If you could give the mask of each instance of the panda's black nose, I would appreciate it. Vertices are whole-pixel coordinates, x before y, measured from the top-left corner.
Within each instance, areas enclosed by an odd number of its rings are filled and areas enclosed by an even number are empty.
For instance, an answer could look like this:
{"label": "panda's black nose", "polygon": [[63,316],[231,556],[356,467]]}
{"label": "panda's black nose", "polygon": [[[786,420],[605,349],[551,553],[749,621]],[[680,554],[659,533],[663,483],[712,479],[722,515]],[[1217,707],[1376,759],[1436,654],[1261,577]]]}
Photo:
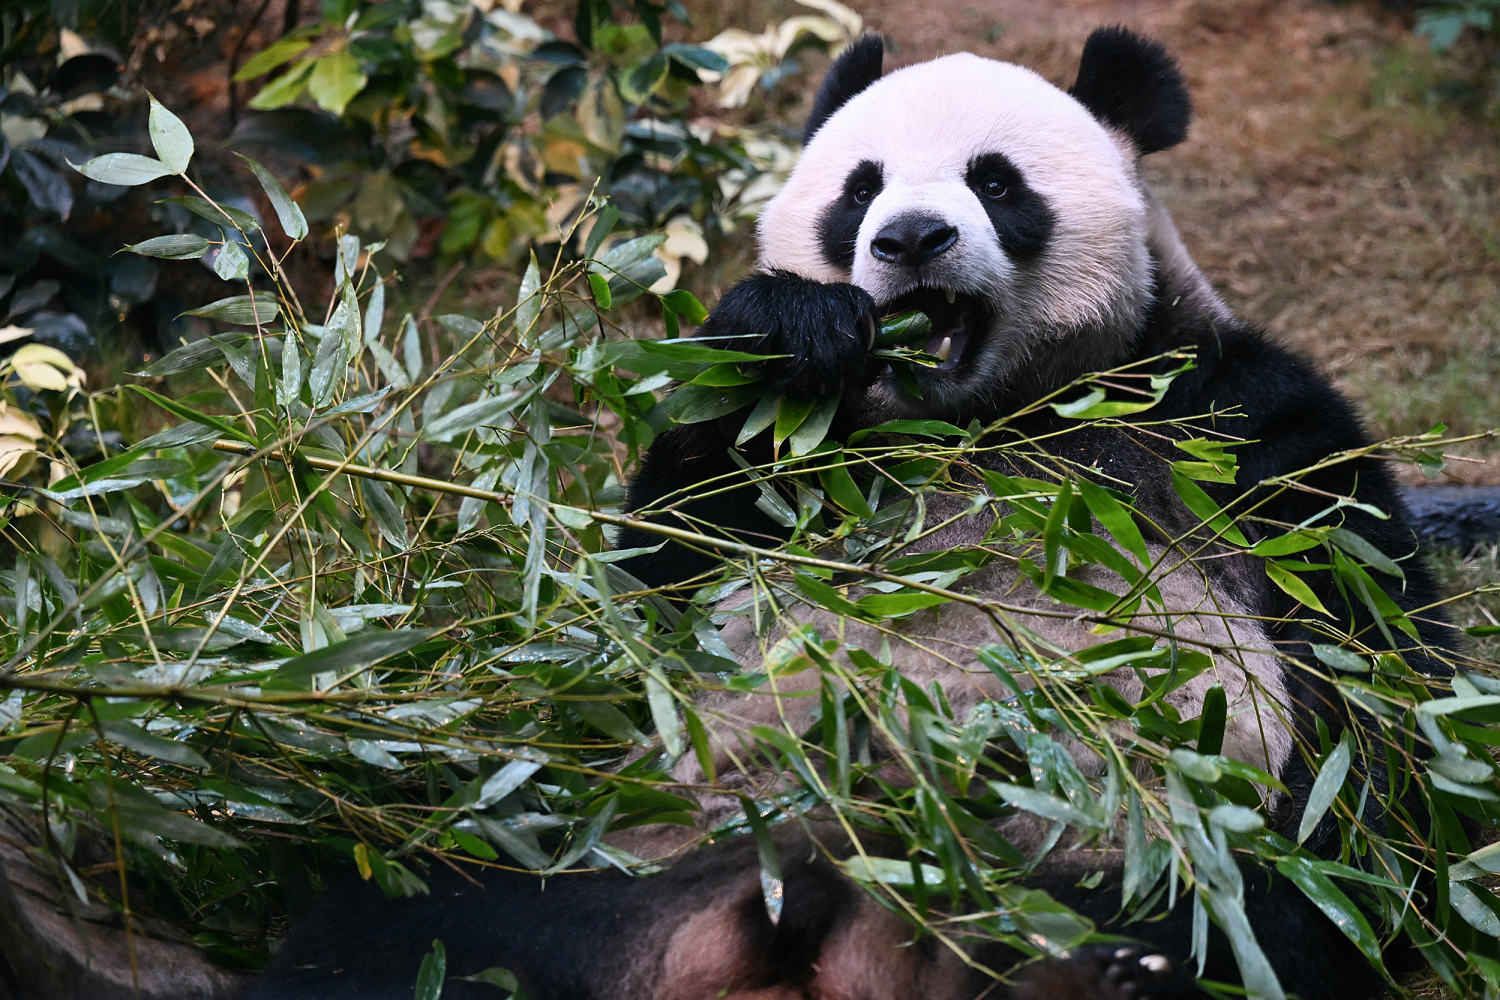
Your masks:
{"label": "panda's black nose", "polygon": [[957,229],[939,217],[920,213],[911,213],[898,216],[882,227],[871,242],[871,254],[880,261],[910,267],[920,267],[956,245],[958,235]]}

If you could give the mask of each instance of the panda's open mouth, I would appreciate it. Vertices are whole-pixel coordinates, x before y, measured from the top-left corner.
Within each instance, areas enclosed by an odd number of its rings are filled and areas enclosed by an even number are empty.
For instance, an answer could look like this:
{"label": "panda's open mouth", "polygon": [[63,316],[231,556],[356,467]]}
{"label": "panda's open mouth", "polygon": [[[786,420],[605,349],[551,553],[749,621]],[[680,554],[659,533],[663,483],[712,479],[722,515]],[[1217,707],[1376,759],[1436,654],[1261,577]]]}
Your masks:
{"label": "panda's open mouth", "polygon": [[886,303],[883,310],[888,317],[915,310],[926,315],[931,322],[931,327],[921,344],[922,351],[938,360],[937,371],[951,371],[960,367],[972,358],[980,344],[987,328],[988,308],[978,297],[949,289],[927,287],[908,292]]}

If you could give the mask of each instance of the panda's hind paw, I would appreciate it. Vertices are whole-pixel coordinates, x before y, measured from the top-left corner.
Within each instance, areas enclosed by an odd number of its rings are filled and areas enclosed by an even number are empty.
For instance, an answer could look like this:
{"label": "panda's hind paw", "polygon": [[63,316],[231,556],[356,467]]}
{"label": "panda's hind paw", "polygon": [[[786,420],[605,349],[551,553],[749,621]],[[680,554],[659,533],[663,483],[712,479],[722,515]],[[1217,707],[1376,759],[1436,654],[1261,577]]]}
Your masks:
{"label": "panda's hind paw", "polygon": [[1065,958],[1046,961],[1032,968],[1021,980],[1011,994],[1012,1000],[1039,1000],[1066,997],[1070,1000],[1197,1000],[1205,995],[1190,978],[1179,971],[1168,957],[1143,947],[1128,945],[1094,945],[1079,949]]}

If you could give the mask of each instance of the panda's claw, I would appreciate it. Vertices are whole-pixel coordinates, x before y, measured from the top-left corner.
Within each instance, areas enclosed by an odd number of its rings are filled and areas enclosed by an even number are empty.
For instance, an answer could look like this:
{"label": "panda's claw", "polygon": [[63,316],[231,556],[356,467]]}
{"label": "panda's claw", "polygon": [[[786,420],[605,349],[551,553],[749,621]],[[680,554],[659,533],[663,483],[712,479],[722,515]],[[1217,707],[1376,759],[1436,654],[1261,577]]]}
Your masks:
{"label": "panda's claw", "polygon": [[1206,996],[1189,977],[1180,972],[1168,956],[1136,945],[1097,945],[1079,949],[1066,957],[1040,963],[1024,975],[1011,994],[1011,1000],[1055,1000],[1064,996],[1070,1000],[1199,1000]]}

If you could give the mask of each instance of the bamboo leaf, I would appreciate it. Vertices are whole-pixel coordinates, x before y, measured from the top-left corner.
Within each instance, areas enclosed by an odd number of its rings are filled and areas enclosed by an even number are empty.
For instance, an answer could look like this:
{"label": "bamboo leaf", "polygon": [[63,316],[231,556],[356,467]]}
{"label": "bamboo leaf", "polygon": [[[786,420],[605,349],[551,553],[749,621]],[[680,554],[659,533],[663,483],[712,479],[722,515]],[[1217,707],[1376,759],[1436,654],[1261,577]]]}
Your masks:
{"label": "bamboo leaf", "polygon": [[384,660],[412,650],[435,634],[428,630],[399,629],[387,631],[365,631],[348,638],[286,660],[274,672],[272,679],[284,685],[300,687],[308,686],[316,675],[329,672],[345,675],[356,674],[372,667]]}
{"label": "bamboo leaf", "polygon": [[154,96],[148,96],[150,107],[148,121],[148,132],[158,158],[171,173],[179,175],[185,173],[194,151],[193,139],[186,127],[178,117],[159,103]]}
{"label": "bamboo leaf", "polygon": [[122,186],[138,186],[171,174],[172,170],[159,160],[133,153],[111,153],[93,158],[80,165],[74,165],[75,169],[92,180]]}
{"label": "bamboo leaf", "polygon": [[155,237],[136,244],[127,245],[124,249],[138,254],[163,259],[181,260],[201,258],[212,245],[206,238],[191,234],[175,234]]}
{"label": "bamboo leaf", "polygon": [[290,239],[297,241],[305,238],[309,231],[306,219],[300,207],[291,198],[273,174],[258,162],[240,154],[241,161],[245,162],[256,178],[270,202],[284,232]]}
{"label": "bamboo leaf", "polygon": [[1312,834],[1327,813],[1344,784],[1351,764],[1351,734],[1346,730],[1337,746],[1333,748],[1325,759],[1310,791],[1298,829],[1296,841],[1302,844]]}
{"label": "bamboo leaf", "polygon": [[263,326],[273,321],[279,313],[279,305],[276,298],[268,293],[256,293],[252,295],[237,295],[221,299],[202,307],[189,311],[185,314],[232,324]]}
{"label": "bamboo leaf", "polygon": [[213,266],[215,274],[223,280],[247,280],[249,275],[249,262],[248,257],[239,243],[231,239],[226,238],[215,257]]}
{"label": "bamboo leaf", "polygon": [[1279,588],[1304,606],[1326,616],[1330,614],[1316,594],[1307,583],[1302,580],[1289,568],[1289,564],[1274,560],[1266,560],[1263,565],[1268,578]]}

